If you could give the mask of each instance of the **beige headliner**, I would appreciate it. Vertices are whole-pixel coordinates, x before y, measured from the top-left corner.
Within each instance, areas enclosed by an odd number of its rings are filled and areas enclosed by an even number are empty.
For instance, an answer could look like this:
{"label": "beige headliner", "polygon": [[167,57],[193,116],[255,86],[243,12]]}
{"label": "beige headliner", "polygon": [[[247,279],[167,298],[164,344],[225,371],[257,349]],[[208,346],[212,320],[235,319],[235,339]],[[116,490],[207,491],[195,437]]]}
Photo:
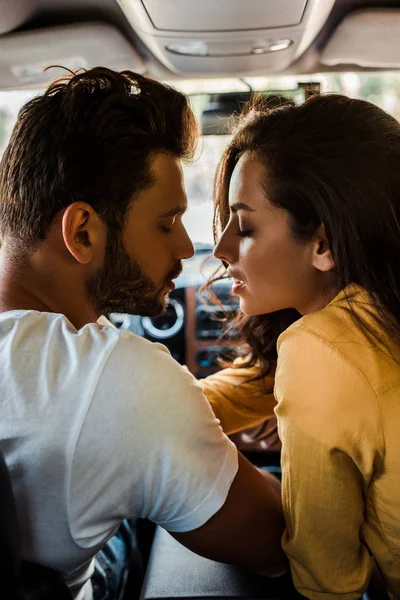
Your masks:
{"label": "beige headliner", "polygon": [[356,11],[345,17],[334,32],[322,53],[321,62],[327,65],[349,64],[375,68],[400,68],[400,8],[375,8]]}
{"label": "beige headliner", "polygon": [[121,33],[111,24],[94,22],[60,26],[15,33],[0,36],[0,80],[2,89],[35,88],[44,84],[63,73],[59,70],[51,69],[45,73],[44,69],[51,65],[61,65],[72,69],[87,68],[100,65],[120,70],[129,69],[143,73],[145,66],[143,60]]}

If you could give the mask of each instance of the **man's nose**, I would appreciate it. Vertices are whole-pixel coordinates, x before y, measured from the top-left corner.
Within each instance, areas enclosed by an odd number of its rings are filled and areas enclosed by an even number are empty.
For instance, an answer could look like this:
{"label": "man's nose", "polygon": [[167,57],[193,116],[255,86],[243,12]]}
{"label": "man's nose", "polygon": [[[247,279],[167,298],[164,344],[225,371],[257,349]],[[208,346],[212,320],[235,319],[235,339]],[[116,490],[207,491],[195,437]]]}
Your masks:
{"label": "man's nose", "polygon": [[177,258],[180,260],[191,258],[194,254],[195,250],[192,242],[185,228],[183,226],[183,233],[182,238],[179,245]]}

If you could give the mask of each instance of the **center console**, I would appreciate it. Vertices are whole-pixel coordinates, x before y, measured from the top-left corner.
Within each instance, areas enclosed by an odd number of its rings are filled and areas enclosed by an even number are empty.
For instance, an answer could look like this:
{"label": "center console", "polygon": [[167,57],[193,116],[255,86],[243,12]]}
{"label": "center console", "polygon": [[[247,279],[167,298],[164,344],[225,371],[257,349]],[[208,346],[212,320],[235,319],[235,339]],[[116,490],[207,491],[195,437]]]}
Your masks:
{"label": "center console", "polygon": [[216,286],[215,290],[222,306],[206,301],[200,291],[200,284],[175,289],[170,295],[168,307],[164,313],[155,317],[140,317],[140,324],[143,334],[147,339],[165,344],[169,349],[173,357],[179,362],[186,365],[196,377],[203,377],[218,370],[218,358],[222,352],[228,350],[235,341],[228,337],[221,342],[221,336],[226,327],[226,316],[237,311],[238,303],[231,298],[230,291],[230,284],[225,282]]}
{"label": "center console", "polygon": [[299,600],[304,597],[296,592],[289,575],[277,578],[267,579],[235,566],[221,563],[198,556],[179,544],[169,533],[157,527],[151,552],[140,600],[170,600],[174,599],[209,600],[233,598],[247,600],[253,599],[276,600]]}
{"label": "center console", "polygon": [[[226,316],[235,314],[238,309],[238,299],[231,296],[231,281],[227,279],[221,280],[214,284],[213,290],[219,301],[219,305],[208,300],[208,294],[200,291],[203,284],[219,263],[210,257],[210,248],[205,252],[197,252],[193,259],[186,261],[183,272],[176,282],[176,288],[169,295],[168,306],[164,312],[154,317],[114,314],[110,315],[110,319],[117,327],[129,329],[153,342],[160,342],[167,346],[174,358],[181,364],[185,364],[194,375],[199,378],[204,377],[218,370],[218,357],[225,351],[229,351],[235,342],[233,336],[225,335],[222,341],[221,336],[226,328]],[[212,264],[208,274],[204,274],[203,267],[205,257]]]}

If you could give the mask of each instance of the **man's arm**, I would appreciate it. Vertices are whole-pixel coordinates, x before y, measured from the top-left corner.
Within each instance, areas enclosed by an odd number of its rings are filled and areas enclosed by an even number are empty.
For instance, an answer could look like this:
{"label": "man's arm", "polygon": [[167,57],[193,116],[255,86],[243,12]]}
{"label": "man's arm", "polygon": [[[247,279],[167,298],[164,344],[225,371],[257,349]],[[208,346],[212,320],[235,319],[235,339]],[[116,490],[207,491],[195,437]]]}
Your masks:
{"label": "man's arm", "polygon": [[284,520],[281,506],[280,483],[276,478],[268,473],[259,471],[254,467],[239,453],[239,469],[230,489],[226,500],[221,509],[202,526],[192,531],[181,533],[170,532],[179,542],[198,554],[217,561],[238,564],[266,576],[276,576],[286,571],[288,567],[286,558],[281,547],[281,539],[284,528]]}
{"label": "man's arm", "polygon": [[98,392],[86,415],[75,454],[72,486],[86,491],[74,501],[75,539],[82,537],[82,531],[92,531],[91,526],[97,515],[112,525],[122,518],[147,518],[167,530],[192,549],[208,557],[241,565],[263,573],[275,573],[282,568],[283,556],[280,544],[283,523],[278,482],[260,473],[239,455],[234,445],[224,434],[195,378],[174,361],[164,348],[125,331],[118,334],[118,342],[109,357],[97,386]]}

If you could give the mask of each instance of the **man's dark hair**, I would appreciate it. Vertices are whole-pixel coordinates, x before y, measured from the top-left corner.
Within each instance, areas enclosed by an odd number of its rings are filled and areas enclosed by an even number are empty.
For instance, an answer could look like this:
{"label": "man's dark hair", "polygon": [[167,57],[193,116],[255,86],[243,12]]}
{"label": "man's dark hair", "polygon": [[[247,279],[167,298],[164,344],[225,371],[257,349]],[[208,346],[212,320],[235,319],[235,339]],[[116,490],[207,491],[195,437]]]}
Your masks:
{"label": "man's dark hair", "polygon": [[2,158],[0,169],[0,235],[12,238],[22,250],[31,248],[44,240],[55,215],[73,202],[82,201],[91,205],[110,227],[117,232],[121,231],[128,206],[138,193],[151,184],[150,161],[155,152],[165,152],[181,159],[190,159],[194,153],[197,136],[197,125],[185,95],[166,85],[130,71],[116,72],[106,68],[98,67],[52,83],[45,93],[31,100],[21,109],[9,143]]}

